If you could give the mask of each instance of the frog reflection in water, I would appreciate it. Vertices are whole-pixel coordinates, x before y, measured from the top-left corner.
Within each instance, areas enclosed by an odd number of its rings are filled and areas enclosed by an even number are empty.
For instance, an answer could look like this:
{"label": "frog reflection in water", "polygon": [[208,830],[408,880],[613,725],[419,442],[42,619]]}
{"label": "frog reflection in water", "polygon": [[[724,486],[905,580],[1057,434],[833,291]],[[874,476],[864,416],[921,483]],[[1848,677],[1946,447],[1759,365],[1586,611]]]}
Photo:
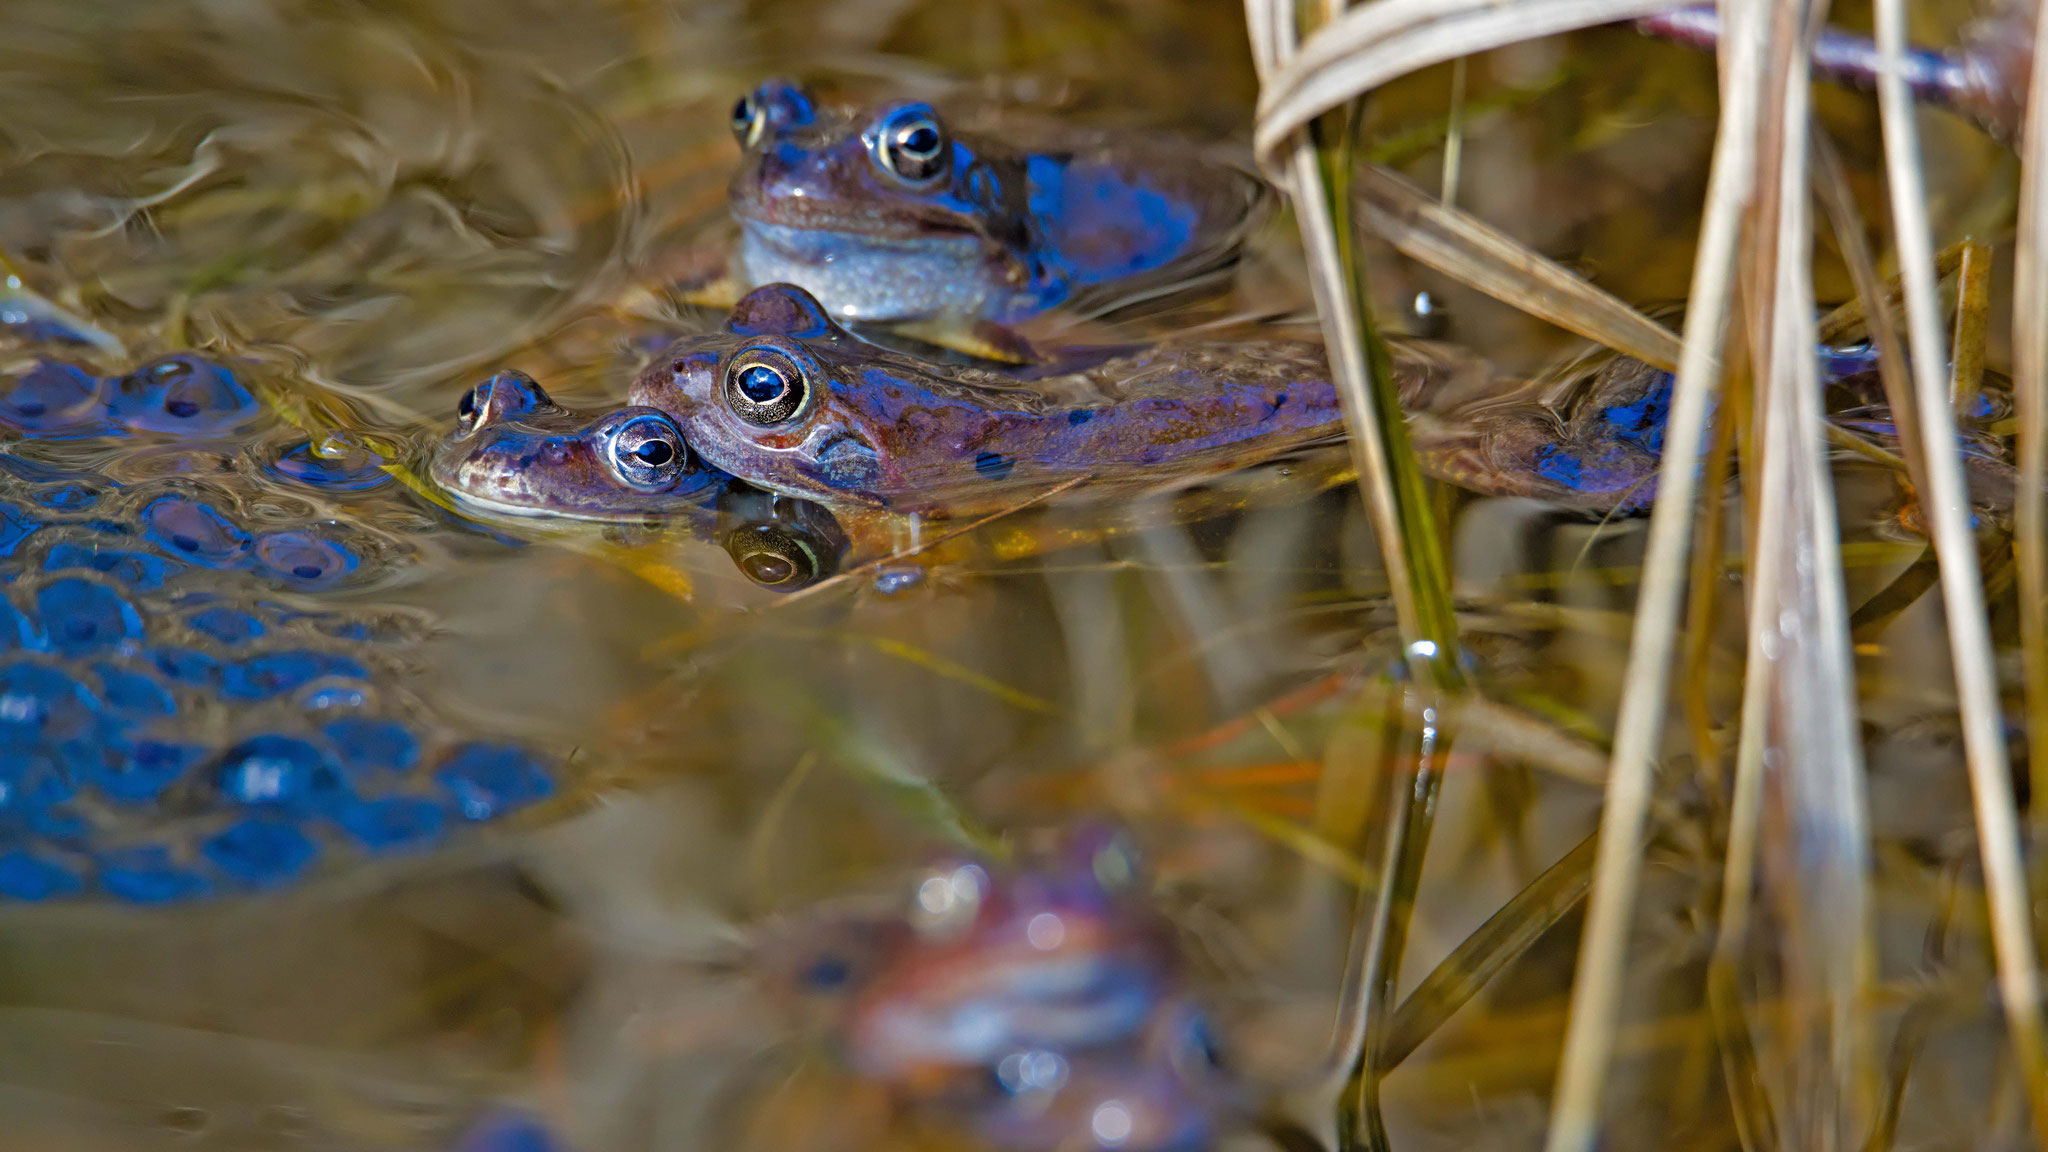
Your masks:
{"label": "frog reflection in water", "polygon": [[326,856],[417,852],[441,842],[463,823],[494,820],[544,799],[555,788],[550,765],[515,745],[468,739],[411,692],[423,624],[407,611],[322,603],[321,594],[373,582],[407,545],[353,520],[308,513],[279,524],[280,509],[313,508],[324,492],[360,492],[388,477],[342,465],[307,445],[253,435],[269,419],[236,365],[184,352],[104,378],[70,362],[42,358],[0,384],[0,587],[0,903],[99,898],[144,905],[279,888],[313,873]]}
{"label": "frog reflection in water", "polygon": [[699,536],[719,541],[749,580],[773,591],[794,591],[835,573],[848,544],[832,515],[808,502],[764,492],[696,462],[674,421],[660,410],[631,407],[600,415],[563,408],[525,374],[506,370],[471,389],[459,402],[457,427],[434,448],[429,468],[433,480],[463,504],[494,514],[615,521],[660,516],[682,521]]}
{"label": "frog reflection in water", "polygon": [[1010,323],[1057,306],[1085,314],[1179,287],[1232,261],[1269,199],[1265,184],[1248,171],[1183,144],[1138,135],[1080,130],[1011,112],[999,116],[941,115],[925,103],[902,102],[857,109],[820,105],[805,88],[771,79],[735,104],[731,123],[744,155],[730,186],[730,203],[743,237],[729,273],[743,288],[778,282],[799,283],[845,320],[889,322],[940,319]]}
{"label": "frog reflection in water", "polygon": [[823,1026],[851,1073],[885,1087],[902,1106],[972,1127],[995,1146],[1025,1152],[1094,1149],[1158,1152],[1207,1148],[1242,1104],[1237,1083],[1221,1066],[1203,1011],[1191,994],[1174,930],[1146,903],[1128,846],[1105,829],[1091,828],[1072,838],[1051,863],[1017,868],[970,860],[933,868],[917,887],[907,913],[794,918],[764,931],[753,968],[785,1007]]}

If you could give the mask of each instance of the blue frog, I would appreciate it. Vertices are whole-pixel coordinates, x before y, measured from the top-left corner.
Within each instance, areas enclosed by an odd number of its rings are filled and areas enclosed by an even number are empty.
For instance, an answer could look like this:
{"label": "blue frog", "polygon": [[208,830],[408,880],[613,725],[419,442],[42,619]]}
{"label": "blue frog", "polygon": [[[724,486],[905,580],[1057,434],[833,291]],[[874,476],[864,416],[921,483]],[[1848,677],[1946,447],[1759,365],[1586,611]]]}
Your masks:
{"label": "blue frog", "polygon": [[1271,199],[1266,185],[1247,169],[1191,145],[1146,135],[1080,129],[1007,110],[939,109],[920,101],[890,101],[858,107],[823,104],[805,87],[780,79],[765,82],[736,102],[731,123],[743,155],[730,186],[730,205],[743,237],[730,271],[741,290],[776,282],[797,283],[813,293],[841,320],[886,322],[943,320],[1011,323],[1055,307],[1093,313],[1186,284],[1231,263]]}

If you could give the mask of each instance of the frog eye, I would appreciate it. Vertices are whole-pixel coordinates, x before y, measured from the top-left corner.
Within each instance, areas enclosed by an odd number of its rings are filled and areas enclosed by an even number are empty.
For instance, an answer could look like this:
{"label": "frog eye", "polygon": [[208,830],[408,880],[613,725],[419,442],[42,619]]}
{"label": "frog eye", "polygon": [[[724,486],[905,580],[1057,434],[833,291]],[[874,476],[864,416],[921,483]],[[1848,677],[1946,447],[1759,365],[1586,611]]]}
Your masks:
{"label": "frog eye", "polygon": [[894,176],[911,183],[925,183],[939,176],[948,164],[948,145],[944,132],[930,109],[922,105],[910,105],[890,113],[879,122],[870,141],[871,154],[879,165]]}
{"label": "frog eye", "polygon": [[687,447],[680,431],[667,416],[658,412],[646,411],[624,420],[611,431],[605,447],[606,459],[614,473],[628,486],[644,491],[661,491],[673,486],[688,467]]}
{"label": "frog eye", "polygon": [[459,432],[466,434],[484,425],[518,418],[534,412],[553,408],[552,400],[539,385],[523,373],[506,369],[466,392],[458,402]]}
{"label": "frog eye", "polygon": [[736,139],[743,149],[752,147],[771,129],[778,131],[812,123],[815,118],[814,100],[802,85],[786,79],[769,79],[739,99],[732,109],[730,125]]}
{"label": "frog eye", "polygon": [[[830,565],[801,537],[770,524],[756,524],[737,529],[727,537],[724,546],[743,574],[756,585],[775,591],[788,592],[808,586],[827,573]],[[818,964],[806,973],[806,981],[814,988],[835,987],[846,979],[845,961],[836,961],[838,976],[828,984]]]}
{"label": "frog eye", "polygon": [[732,132],[742,148],[750,147],[759,138],[765,122],[765,114],[751,93],[741,97],[733,106],[730,122]]}
{"label": "frog eye", "polygon": [[800,414],[806,406],[811,388],[803,372],[790,358],[772,349],[754,348],[735,356],[726,368],[724,391],[726,403],[739,418],[756,425],[769,426],[784,422]]}

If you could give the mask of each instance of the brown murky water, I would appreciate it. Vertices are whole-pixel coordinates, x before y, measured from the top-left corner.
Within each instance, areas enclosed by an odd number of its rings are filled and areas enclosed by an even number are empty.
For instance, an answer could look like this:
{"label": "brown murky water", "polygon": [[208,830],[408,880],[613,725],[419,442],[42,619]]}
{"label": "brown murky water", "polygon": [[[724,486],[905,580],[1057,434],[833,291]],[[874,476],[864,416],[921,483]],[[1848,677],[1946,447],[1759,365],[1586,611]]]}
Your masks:
{"label": "brown murky water", "polygon": [[[517,1106],[580,1151],[933,1146],[952,1137],[903,1122],[713,957],[767,918],[850,893],[894,892],[934,853],[1108,812],[1150,851],[1161,901],[1197,946],[1199,980],[1255,1094],[1297,1109],[1333,1016],[1363,823],[1393,621],[1363,513],[1323,458],[1247,474],[1194,497],[1030,512],[941,545],[931,557],[792,596],[756,586],[719,543],[648,529],[469,523],[394,484],[332,505],[404,545],[404,558],[342,600],[405,607],[433,622],[414,669],[451,716],[565,751],[561,796],[527,818],[420,859],[334,868],[286,893],[157,910],[73,905],[0,911],[0,1147],[21,1152],[296,1149],[441,1152],[487,1110]],[[521,367],[570,404],[615,401],[649,338],[715,321],[686,309],[655,321],[613,307],[722,223],[732,98],[766,73],[822,73],[933,88],[967,79],[1086,118],[1230,139],[1247,129],[1254,88],[1235,4],[1111,0],[1040,3],[301,3],[255,0],[91,4],[17,0],[0,11],[0,244],[37,286],[148,353],[192,346],[256,359],[312,423],[418,441],[449,422],[460,393],[499,367]],[[1499,52],[1477,65],[1460,203],[1634,302],[1682,297],[1712,124],[1711,64],[1619,28]],[[1966,922],[1922,960],[1948,888],[1976,885],[1935,613],[1923,602],[1874,640],[1866,670],[1893,1018],[1931,984],[1944,994],[1901,1117],[1916,1146],[1975,1146],[2022,1129],[1994,1074],[1980,928]],[[1476,679],[1518,716],[1599,744],[1615,706],[1641,527],[1446,494]],[[1631,1017],[1611,1091],[1614,1146],[1736,1146],[1699,988],[1720,861],[1696,814],[1719,797],[1675,770],[1638,929]],[[1544,1119],[1578,922],[1569,916],[1387,1081],[1397,1147],[1534,1147]],[[1593,828],[1598,787],[1539,765],[1520,729],[1463,741],[1441,805],[1406,970],[1413,982]],[[1994,233],[2011,212],[2012,161],[1955,124],[1930,120],[1938,234]],[[1390,302],[1426,288],[1451,307],[1448,335],[1529,370],[1570,345],[1538,325],[1382,253],[1374,266]],[[1852,600],[1868,598],[1920,552],[1879,532],[1890,483],[1849,467],[1843,494]],[[1449,87],[1441,68],[1400,83],[1372,111],[1379,140],[1431,139]],[[1827,94],[1821,105],[1873,206],[1874,114],[1860,96]],[[1294,308],[1290,222],[1262,237],[1246,301]],[[1724,613],[1725,674],[1704,693],[1725,707],[1741,643]],[[1848,295],[1846,277],[1823,251],[1822,297]],[[1411,173],[1435,180],[1436,150],[1408,148]],[[893,525],[882,542],[902,547],[940,529]]]}

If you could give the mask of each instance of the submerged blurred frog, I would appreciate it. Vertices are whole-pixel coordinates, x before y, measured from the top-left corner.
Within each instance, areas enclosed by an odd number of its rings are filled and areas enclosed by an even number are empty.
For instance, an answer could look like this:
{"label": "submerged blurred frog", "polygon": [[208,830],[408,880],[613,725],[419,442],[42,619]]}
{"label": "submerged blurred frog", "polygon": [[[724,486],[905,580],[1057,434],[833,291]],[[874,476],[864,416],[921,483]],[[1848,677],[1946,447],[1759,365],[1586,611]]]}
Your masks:
{"label": "submerged blurred frog", "polygon": [[771,79],[737,101],[731,125],[744,154],[730,187],[730,204],[742,238],[726,269],[726,289],[700,293],[705,302],[729,304],[740,291],[779,281],[800,284],[842,320],[972,327],[982,321],[1008,324],[1057,307],[1088,315],[1184,287],[1231,264],[1270,202],[1270,190],[1254,173],[1196,146],[1154,136],[1077,128],[1016,111],[958,108],[945,116],[925,102],[891,102],[859,108],[825,105],[796,83]]}
{"label": "submerged blurred frog", "polygon": [[1021,1152],[1078,1152],[1089,1149],[1180,1152],[1209,1147],[1232,1118],[1244,1116],[1244,1092],[1220,1055],[1173,928],[1149,901],[1128,842],[1104,828],[1090,827],[1066,838],[1056,851],[1015,865],[970,858],[932,867],[897,910],[794,916],[761,931],[748,969],[784,1012],[820,1028],[849,1072],[884,1089],[901,1108],[970,1128],[995,1147]]}

